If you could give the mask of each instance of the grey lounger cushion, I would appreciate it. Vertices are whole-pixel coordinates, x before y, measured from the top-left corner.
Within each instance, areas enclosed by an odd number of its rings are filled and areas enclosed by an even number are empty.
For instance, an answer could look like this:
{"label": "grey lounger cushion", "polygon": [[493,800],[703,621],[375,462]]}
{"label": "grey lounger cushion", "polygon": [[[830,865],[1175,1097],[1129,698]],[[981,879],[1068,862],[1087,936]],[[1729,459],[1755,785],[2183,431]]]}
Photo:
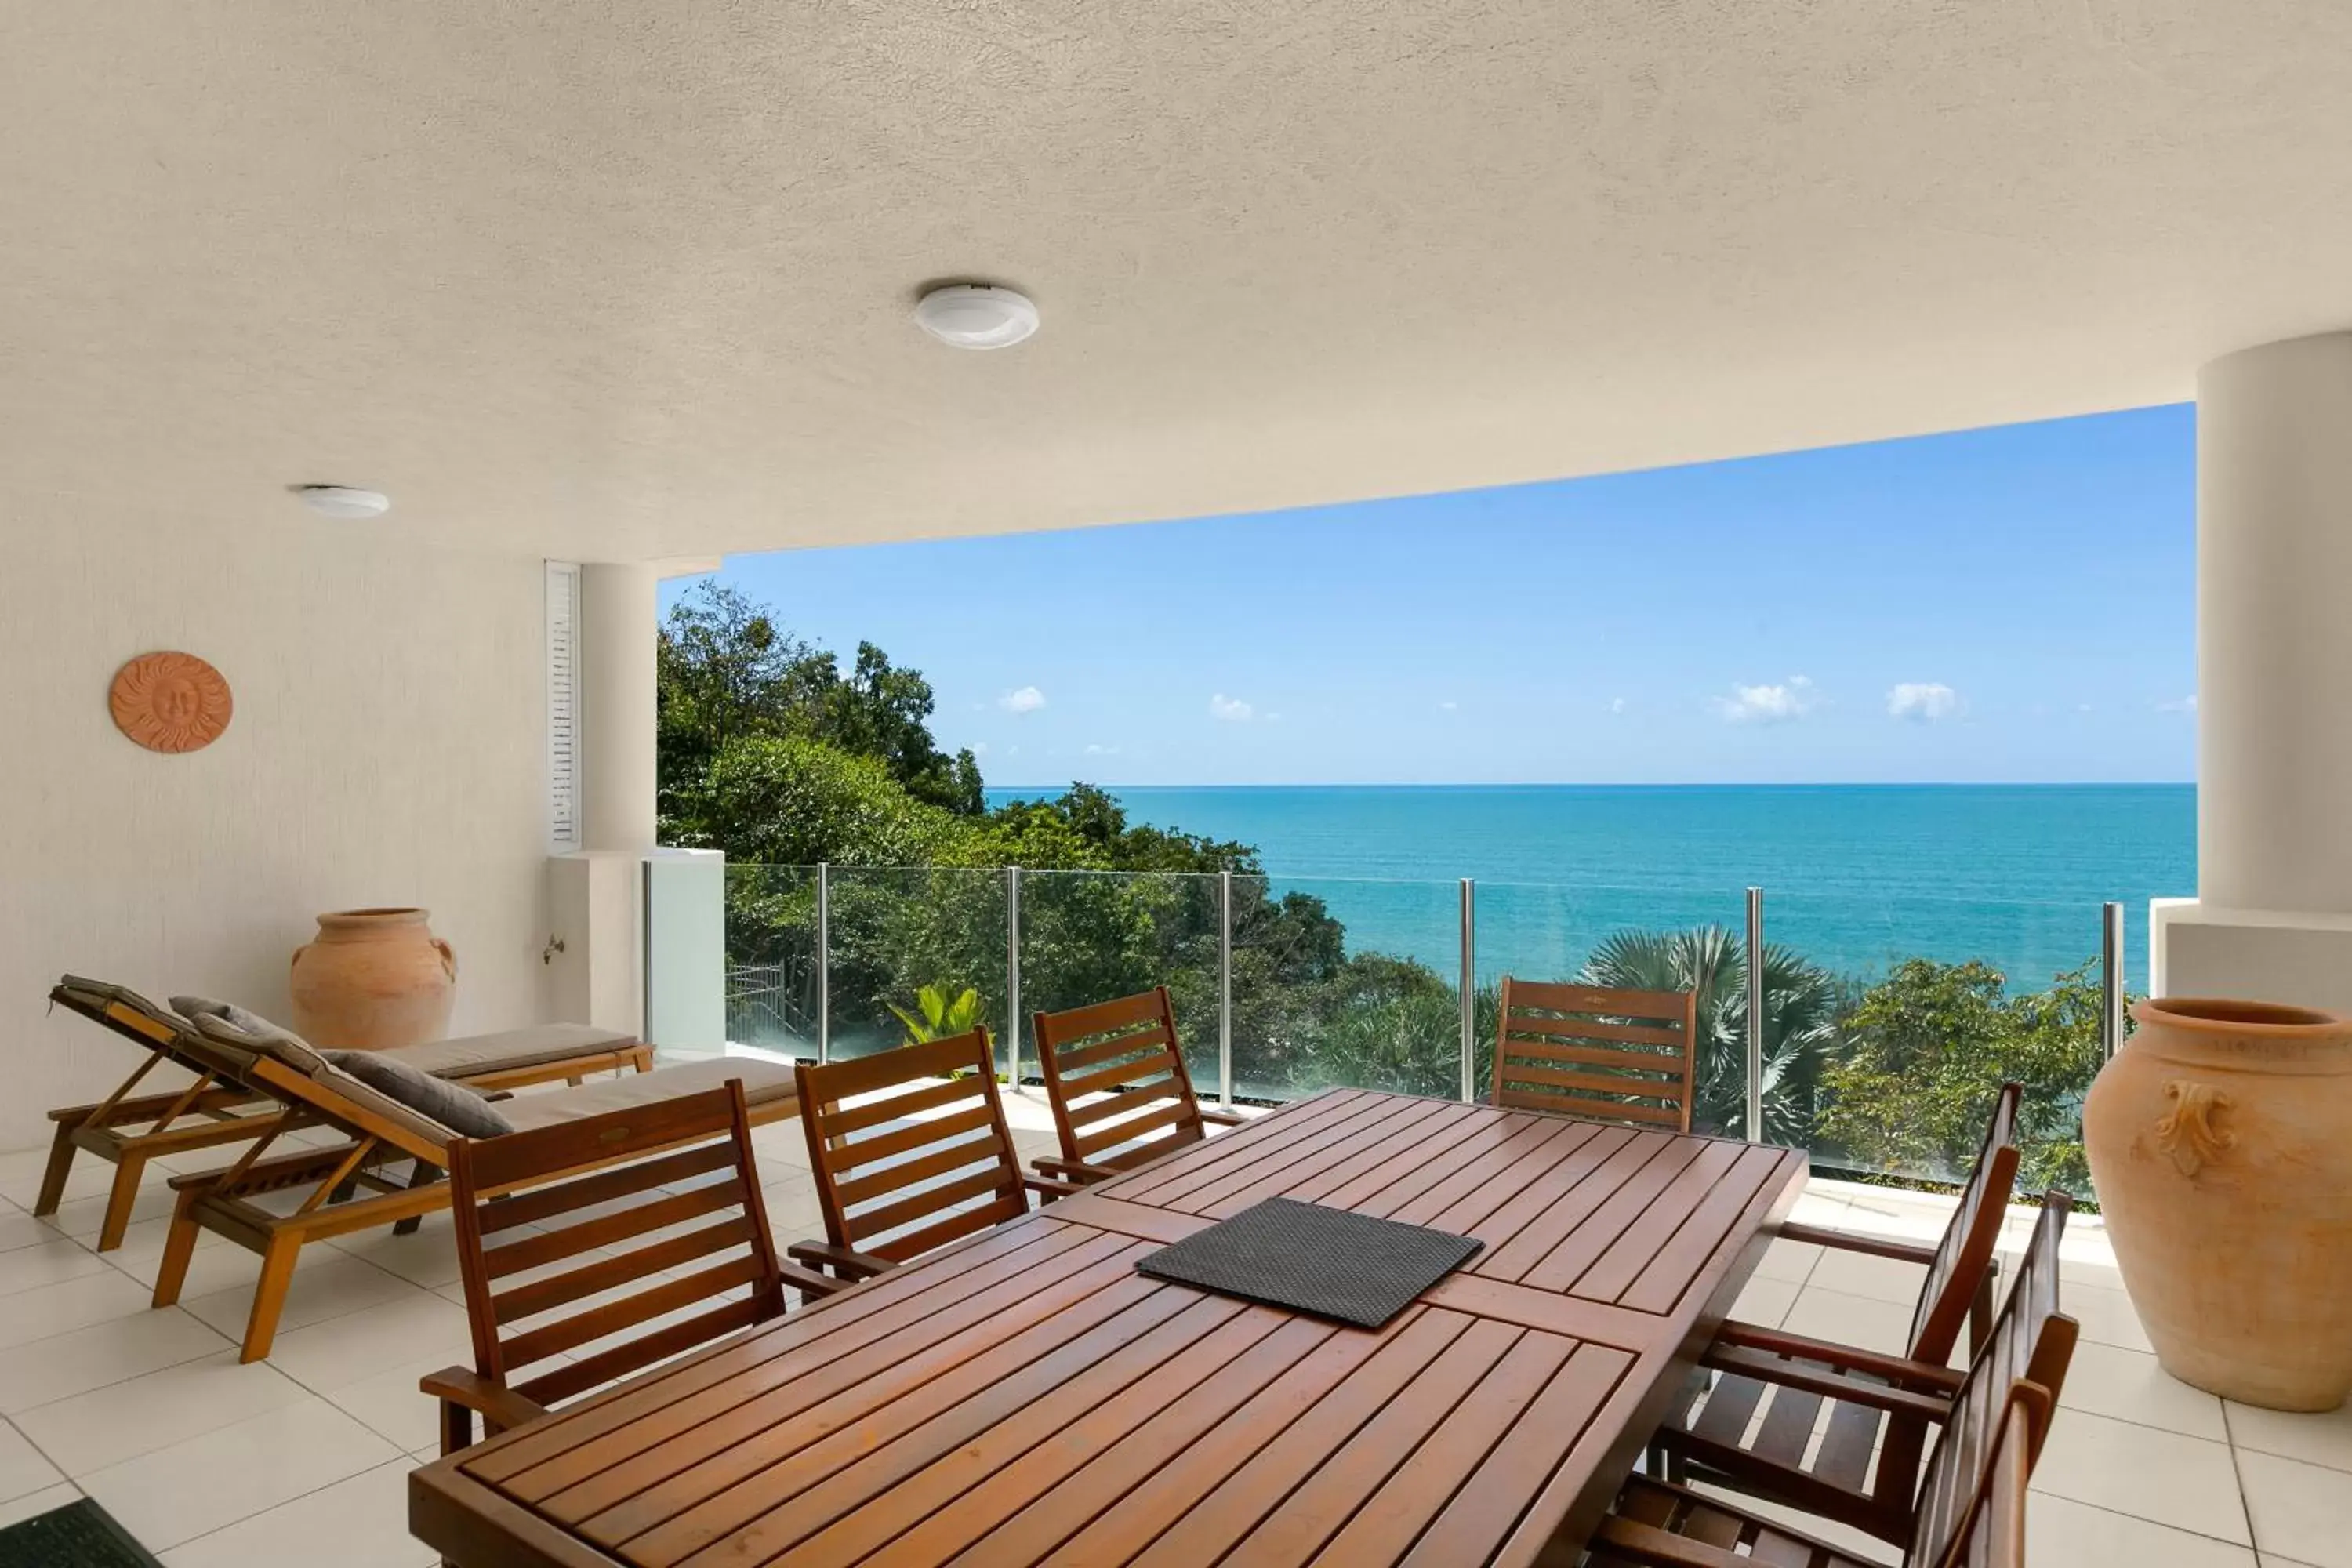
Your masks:
{"label": "grey lounger cushion", "polygon": [[753,1058],[724,1057],[659,1068],[649,1073],[623,1075],[574,1088],[521,1094],[499,1103],[499,1110],[517,1131],[550,1126],[614,1111],[629,1110],[719,1088],[732,1078],[743,1080],[747,1102],[755,1111],[780,1100],[793,1100],[796,1093],[792,1068]]}
{"label": "grey lounger cushion", "polygon": [[329,1064],[436,1123],[468,1138],[493,1138],[513,1131],[512,1125],[480,1094],[459,1084],[446,1081],[380,1052],[337,1050],[320,1053]]}
{"label": "grey lounger cushion", "polygon": [[461,1079],[492,1071],[530,1067],[637,1044],[635,1036],[577,1024],[551,1024],[417,1044],[377,1053],[437,1077]]}

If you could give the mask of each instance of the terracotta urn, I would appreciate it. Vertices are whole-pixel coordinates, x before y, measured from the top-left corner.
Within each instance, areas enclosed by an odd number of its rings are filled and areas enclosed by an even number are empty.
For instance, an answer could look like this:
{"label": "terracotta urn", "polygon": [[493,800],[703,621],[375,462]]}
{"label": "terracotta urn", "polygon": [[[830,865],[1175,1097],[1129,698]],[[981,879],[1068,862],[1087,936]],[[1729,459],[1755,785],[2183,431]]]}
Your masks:
{"label": "terracotta urn", "polygon": [[2162,1365],[2180,1381],[2242,1403],[2286,1411],[2332,1411],[2352,1393],[2352,1016],[2294,1007],[2228,1000],[2173,999],[2143,1001],[2133,1012],[2139,1029],[2097,1077],[2084,1108],[2088,1162],[2124,1282]]}
{"label": "terracotta urn", "polygon": [[324,1047],[377,1049],[445,1038],[453,1006],[457,963],[452,948],[429,931],[427,910],[383,907],[318,915],[319,936],[294,954],[290,984],[294,1030],[315,1045]]}

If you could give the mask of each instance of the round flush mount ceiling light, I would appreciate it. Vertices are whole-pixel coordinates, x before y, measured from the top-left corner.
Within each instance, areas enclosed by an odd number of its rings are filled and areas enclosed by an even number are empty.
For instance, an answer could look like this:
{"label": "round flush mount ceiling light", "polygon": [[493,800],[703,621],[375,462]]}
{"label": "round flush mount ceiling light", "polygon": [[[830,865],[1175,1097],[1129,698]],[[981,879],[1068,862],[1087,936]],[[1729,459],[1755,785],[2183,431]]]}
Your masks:
{"label": "round flush mount ceiling light", "polygon": [[954,285],[935,289],[923,295],[914,311],[916,322],[936,340],[954,347],[977,350],[999,349],[1021,342],[1035,332],[1041,321],[1038,309],[1031,300],[1013,289],[988,285]]}
{"label": "round flush mount ceiling light", "polygon": [[332,485],[305,484],[293,487],[294,491],[306,506],[321,516],[338,520],[361,520],[380,516],[389,510],[390,499],[381,492]]}

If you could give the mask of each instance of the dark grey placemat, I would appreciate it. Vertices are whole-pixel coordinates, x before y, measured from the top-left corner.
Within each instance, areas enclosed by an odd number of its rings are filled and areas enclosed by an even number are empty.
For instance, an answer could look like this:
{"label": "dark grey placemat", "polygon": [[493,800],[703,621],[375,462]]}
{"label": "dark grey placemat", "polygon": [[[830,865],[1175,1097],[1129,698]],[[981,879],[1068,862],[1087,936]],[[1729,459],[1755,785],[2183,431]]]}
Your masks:
{"label": "dark grey placemat", "polygon": [[1139,1260],[1137,1269],[1151,1276],[1372,1329],[1382,1327],[1423,1291],[1481,1248],[1477,1239],[1294,1200],[1275,1197]]}
{"label": "dark grey placemat", "polygon": [[97,1503],[84,1497],[60,1508],[27,1519],[0,1531],[0,1568],[160,1568],[158,1562]]}

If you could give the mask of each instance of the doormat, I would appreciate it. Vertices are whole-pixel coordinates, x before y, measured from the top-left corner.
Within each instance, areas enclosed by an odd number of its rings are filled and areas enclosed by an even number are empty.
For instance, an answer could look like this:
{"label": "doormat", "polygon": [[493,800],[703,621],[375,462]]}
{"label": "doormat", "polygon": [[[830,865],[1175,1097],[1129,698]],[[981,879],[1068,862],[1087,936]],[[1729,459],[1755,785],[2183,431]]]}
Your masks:
{"label": "doormat", "polygon": [[0,1568],[161,1568],[157,1558],[144,1549],[95,1501],[86,1498],[0,1530]]}

